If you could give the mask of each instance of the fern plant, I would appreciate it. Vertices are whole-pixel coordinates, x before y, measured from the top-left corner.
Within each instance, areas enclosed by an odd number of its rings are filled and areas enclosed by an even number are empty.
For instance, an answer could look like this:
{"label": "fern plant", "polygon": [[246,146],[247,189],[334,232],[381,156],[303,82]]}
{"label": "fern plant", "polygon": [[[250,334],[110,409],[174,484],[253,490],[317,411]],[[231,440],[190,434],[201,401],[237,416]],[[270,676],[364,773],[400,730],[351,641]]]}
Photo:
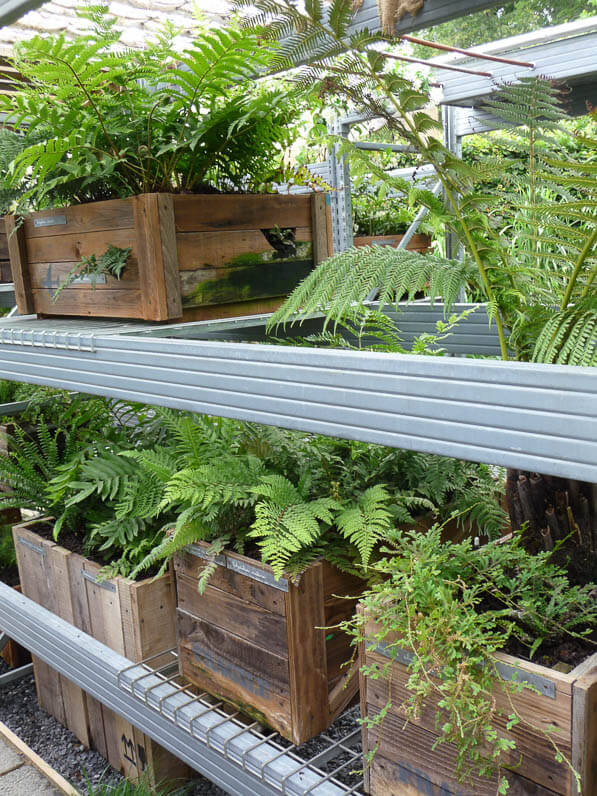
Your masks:
{"label": "fern plant", "polygon": [[[502,358],[589,365],[597,363],[594,338],[597,226],[597,192],[593,159],[583,163],[561,155],[559,122],[565,118],[558,91],[547,79],[521,78],[516,85],[503,86],[486,108],[505,121],[517,148],[527,152],[527,168],[503,181],[503,191],[486,192],[487,177],[504,171],[498,163],[467,164],[437,140],[442,125],[424,110],[429,101],[427,93],[392,68],[392,62],[378,45],[385,37],[362,28],[352,28],[353,10],[351,0],[334,0],[325,8],[321,2],[307,3],[303,9],[277,0],[237,0],[238,8],[257,7],[244,21],[248,28],[272,39],[281,39],[275,62],[278,68],[308,61],[297,77],[298,84],[346,99],[359,111],[382,118],[389,131],[419,152],[422,162],[432,164],[443,188],[445,203],[426,190],[385,174],[369,154],[348,141],[338,141],[347,157],[367,161],[375,178],[429,210],[461,243],[466,254],[463,263],[380,247],[345,251],[331,258],[309,275],[271,319],[271,326],[288,321],[298,313],[324,309],[328,317],[338,320],[355,302],[360,304],[372,289],[380,288],[382,301],[395,301],[426,287],[431,298],[443,297],[449,307],[462,287],[468,286],[485,300],[499,337]],[[516,235],[521,247],[512,247],[503,220],[504,208],[523,222],[527,232]],[[557,280],[545,263],[556,259],[562,264]],[[586,136],[582,141],[589,151],[597,152],[597,141]],[[579,305],[579,312],[570,311],[570,304]]]}
{"label": "fern plant", "polygon": [[274,80],[257,85],[253,78],[271,66],[272,47],[255,34],[232,27],[198,31],[190,48],[180,53],[174,47],[174,29],[167,24],[154,42],[140,51],[123,48],[105,7],[80,12],[94,21],[94,32],[68,40],[62,35],[32,38],[17,45],[13,62],[17,73],[12,92],[0,96],[0,110],[6,114],[6,124],[20,136],[25,129],[33,142],[23,147],[18,138],[5,174],[6,189],[17,191],[17,208],[20,212],[49,205],[126,196],[153,191],[181,192],[250,190],[262,188],[283,165],[284,151],[297,135],[292,123],[300,110],[296,93]]}

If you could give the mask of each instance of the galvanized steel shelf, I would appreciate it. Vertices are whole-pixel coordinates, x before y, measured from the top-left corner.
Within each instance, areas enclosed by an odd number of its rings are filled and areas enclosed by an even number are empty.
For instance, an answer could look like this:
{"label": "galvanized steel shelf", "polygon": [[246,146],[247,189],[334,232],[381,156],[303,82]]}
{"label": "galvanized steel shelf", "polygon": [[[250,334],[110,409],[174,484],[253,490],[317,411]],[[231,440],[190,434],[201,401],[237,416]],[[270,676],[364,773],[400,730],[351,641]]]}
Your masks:
{"label": "galvanized steel shelf", "polygon": [[10,637],[27,647],[35,655],[104,704],[122,716],[192,767],[234,796],[347,796],[360,794],[358,779],[350,784],[344,784],[337,778],[343,771],[361,768],[358,743],[358,731],[352,730],[346,736],[330,737],[324,748],[307,758],[275,734],[264,733],[258,726],[225,709],[223,705],[205,694],[194,694],[176,684],[176,674],[152,673],[147,664],[134,664],[32,601],[0,582],[0,625]]}
{"label": "galvanized steel shelf", "polygon": [[[99,322],[12,320],[0,321],[0,374],[5,378],[226,417],[473,460],[588,481],[597,481],[597,369],[462,358],[399,355],[374,352],[320,349],[239,342],[236,332],[228,342],[201,338],[210,333],[210,322],[156,328],[148,324],[106,324]],[[245,336],[256,326],[254,318],[228,325],[219,322],[218,336],[226,338],[226,329],[242,328]],[[484,322],[471,326],[464,324],[453,339],[481,337]],[[410,311],[432,316],[437,309],[421,303]]]}

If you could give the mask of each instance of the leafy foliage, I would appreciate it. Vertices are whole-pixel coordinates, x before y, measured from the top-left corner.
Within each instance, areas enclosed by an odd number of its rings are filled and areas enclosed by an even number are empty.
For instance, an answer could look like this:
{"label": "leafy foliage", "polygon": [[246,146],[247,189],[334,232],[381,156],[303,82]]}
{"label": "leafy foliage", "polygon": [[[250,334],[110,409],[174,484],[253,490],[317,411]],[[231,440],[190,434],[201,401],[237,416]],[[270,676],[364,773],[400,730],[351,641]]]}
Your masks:
{"label": "leafy foliage", "polygon": [[[489,776],[518,761],[512,736],[502,731],[528,722],[517,710],[511,696],[529,686],[513,680],[503,681],[497,672],[495,655],[511,640],[525,648],[530,658],[540,655],[543,645],[572,638],[586,638],[596,625],[597,613],[594,601],[594,585],[572,586],[565,571],[550,560],[550,553],[530,554],[522,547],[520,534],[509,544],[490,544],[475,550],[469,540],[458,544],[441,542],[441,530],[438,525],[425,535],[409,532],[398,534],[375,567],[380,579],[364,596],[364,613],[341,626],[358,640],[374,646],[382,643],[392,659],[402,647],[414,655],[409,666],[408,697],[403,706],[408,717],[419,716],[423,702],[433,700],[437,703],[436,726],[440,743],[454,743],[457,750],[457,775],[463,783],[473,774]],[[376,680],[389,678],[389,667],[372,663],[363,667],[364,675]],[[571,762],[561,753],[555,728],[542,730],[554,748],[554,756],[572,769]],[[493,697],[497,690],[508,694],[506,715]],[[380,725],[384,713],[364,719],[370,725]],[[509,785],[502,775],[498,792],[505,793]]]}
{"label": "leafy foliage", "polygon": [[226,191],[263,189],[283,166],[284,151],[296,134],[291,122],[298,112],[298,97],[274,80],[257,86],[252,78],[270,66],[273,50],[255,34],[232,27],[198,31],[189,50],[176,52],[172,26],[165,26],[155,42],[138,51],[123,47],[105,8],[96,8],[82,14],[94,18],[94,32],[68,40],[62,35],[33,38],[16,46],[14,65],[19,77],[14,79],[16,91],[0,96],[0,109],[7,114],[6,123],[20,136],[25,128],[31,141],[14,140],[5,182],[7,189],[17,191],[18,211],[76,201],[81,202],[156,191],[191,192],[206,190]]}
{"label": "leafy foliage", "polygon": [[[370,49],[380,37],[366,30],[351,30],[352,10],[350,0],[333,0],[326,15],[318,4],[308,4],[304,10],[276,0],[256,0],[257,13],[247,18],[245,25],[267,37],[284,37],[276,57],[279,65],[308,61],[297,77],[298,85],[318,85],[321,93],[345,97],[357,110],[382,119],[388,130],[419,153],[421,161],[432,164],[443,189],[445,203],[434,196],[432,192],[384,173],[367,153],[350,142],[342,142],[344,155],[359,162],[369,159],[370,171],[382,182],[415,203],[424,205],[461,243],[466,254],[463,264],[411,253],[396,253],[381,248],[351,250],[334,256],[309,275],[277,313],[274,322],[284,322],[299,313],[323,309],[336,320],[355,302],[361,303],[371,290],[380,287],[383,302],[412,296],[429,281],[429,295],[436,296],[443,290],[449,306],[459,288],[466,287],[487,302],[489,314],[497,329],[503,359],[509,358],[508,344],[521,361],[542,356],[565,363],[592,364],[595,355],[593,342],[583,345],[592,326],[592,303],[554,323],[575,341],[554,351],[546,344],[536,345],[543,329],[557,313],[567,313],[569,305],[594,297],[597,268],[597,200],[594,159],[569,158],[561,146],[563,112],[559,92],[547,79],[521,78],[516,85],[505,85],[486,106],[492,114],[503,119],[513,141],[513,149],[526,152],[527,168],[512,175],[499,162],[467,163],[449,151],[438,138],[439,122],[423,110],[429,100],[427,92],[394,71],[382,49]],[[583,146],[591,153],[597,153],[595,134],[582,137]],[[487,192],[487,181],[502,173],[502,189]],[[512,234],[511,216],[515,217],[516,235]],[[239,7],[249,6],[249,0],[238,0]]]}

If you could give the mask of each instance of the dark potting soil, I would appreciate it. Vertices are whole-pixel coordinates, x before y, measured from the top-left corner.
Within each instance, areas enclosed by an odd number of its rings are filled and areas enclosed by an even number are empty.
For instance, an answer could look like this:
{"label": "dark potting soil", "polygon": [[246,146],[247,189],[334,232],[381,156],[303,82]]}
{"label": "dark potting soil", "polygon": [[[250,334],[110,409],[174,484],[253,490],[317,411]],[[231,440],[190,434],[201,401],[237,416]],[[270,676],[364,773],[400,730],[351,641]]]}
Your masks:
{"label": "dark potting soil", "polygon": [[19,584],[19,576],[18,569],[15,565],[14,567],[0,567],[0,581],[10,586],[15,586]]}
{"label": "dark potting soil", "polygon": [[[86,778],[95,785],[101,781],[117,784],[123,777],[108,765],[104,758],[97,752],[86,749],[73,734],[38,706],[33,676],[29,676],[0,689],[0,720],[59,773],[84,793],[87,793]],[[206,779],[197,775],[189,792],[189,796],[227,796],[224,791]],[[0,659],[0,675],[9,668]]]}

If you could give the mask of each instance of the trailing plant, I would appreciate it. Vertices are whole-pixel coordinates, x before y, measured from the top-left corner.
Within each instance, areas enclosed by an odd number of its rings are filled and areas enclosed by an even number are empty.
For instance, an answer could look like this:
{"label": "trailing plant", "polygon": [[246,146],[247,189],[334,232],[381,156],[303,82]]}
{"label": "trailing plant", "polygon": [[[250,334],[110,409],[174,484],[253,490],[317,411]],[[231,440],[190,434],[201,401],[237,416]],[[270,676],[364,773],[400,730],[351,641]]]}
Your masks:
{"label": "trailing plant", "polygon": [[11,63],[15,68],[14,91],[0,96],[0,110],[6,114],[5,124],[20,135],[25,130],[35,141],[19,152],[18,142],[7,170],[6,188],[17,191],[16,208],[18,212],[61,204],[127,196],[147,192],[212,192],[262,189],[283,166],[285,150],[298,132],[292,123],[299,111],[298,95],[279,81],[271,80],[256,84],[255,77],[270,67],[274,48],[254,33],[231,27],[198,30],[191,47],[181,52],[176,50],[174,28],[166,24],[153,43],[135,51],[123,47],[106,7],[96,6],[79,13],[95,23],[92,33],[69,39],[62,35],[32,38],[17,45]]}
{"label": "trailing plant", "polygon": [[[403,706],[408,719],[419,716],[423,703],[436,705],[436,727],[439,743],[453,743],[457,751],[456,773],[463,784],[474,774],[499,777],[498,793],[506,794],[509,786],[503,769],[517,764],[514,740],[502,730],[530,723],[517,710],[513,696],[531,685],[513,680],[501,680],[496,667],[496,654],[512,644],[533,660],[559,642],[584,639],[587,644],[597,622],[594,585],[572,586],[564,569],[553,562],[549,553],[529,554],[521,543],[520,533],[508,544],[490,544],[475,550],[470,539],[458,544],[441,542],[441,528],[437,525],[425,535],[411,531],[396,534],[385,552],[387,556],[373,565],[380,580],[369,588],[363,599],[363,612],[340,627],[370,647],[381,644],[392,661],[403,648],[413,657],[409,665],[408,696]],[[556,727],[540,730],[553,746],[555,759],[572,768],[572,764],[559,747]],[[369,664],[362,668],[365,676],[378,681],[389,678],[390,662],[386,665]],[[367,716],[364,722],[380,731],[390,703],[375,716]],[[496,701],[496,692],[505,694],[505,700]]]}
{"label": "trailing plant", "polygon": [[[597,349],[589,336],[596,328],[595,289],[597,232],[595,163],[562,154],[560,122],[566,118],[557,89],[547,79],[521,78],[517,84],[504,86],[486,108],[504,120],[517,147],[527,153],[527,169],[514,175],[505,173],[501,163],[468,164],[448,150],[438,138],[441,124],[423,109],[429,102],[428,94],[391,68],[391,60],[379,45],[384,36],[361,29],[349,29],[353,16],[351,0],[334,0],[324,15],[322,2],[308,3],[304,9],[274,0],[237,0],[238,7],[257,6],[245,24],[265,37],[282,39],[275,63],[279,69],[301,60],[310,62],[297,76],[298,85],[318,86],[322,92],[344,96],[359,110],[383,119],[389,130],[419,153],[423,162],[433,164],[446,200],[437,199],[430,191],[384,173],[371,162],[371,171],[393,189],[430,210],[463,245],[466,256],[463,263],[376,247],[343,252],[326,261],[301,284],[271,320],[272,326],[294,317],[298,311],[309,312],[330,305],[326,315],[337,320],[352,302],[360,302],[380,285],[384,301],[412,295],[423,285],[419,271],[424,271],[430,283],[428,293],[433,299],[441,295],[450,304],[456,296],[456,285],[470,288],[487,302],[490,319],[496,324],[502,358],[542,361],[594,365],[597,361]],[[506,232],[500,227],[500,209],[504,207],[525,220],[528,242],[521,257],[511,246]],[[343,151],[349,158],[366,159],[369,154],[343,139]],[[503,189],[487,193],[485,186],[489,175],[504,174]],[[562,263],[558,285],[544,266],[546,258]],[[596,153],[597,141],[589,136],[582,136],[584,146]],[[538,245],[540,228],[542,241],[550,241],[549,252]],[[570,313],[569,304],[579,305],[579,314]]]}
{"label": "trailing plant", "polygon": [[132,250],[131,248],[122,248],[110,244],[105,252],[97,258],[94,253],[89,257],[83,256],[80,262],[69,272],[52,297],[53,302],[56,302],[61,292],[78,280],[88,277],[92,288],[95,290],[99,276],[109,276],[119,281],[126,267],[127,262]]}

